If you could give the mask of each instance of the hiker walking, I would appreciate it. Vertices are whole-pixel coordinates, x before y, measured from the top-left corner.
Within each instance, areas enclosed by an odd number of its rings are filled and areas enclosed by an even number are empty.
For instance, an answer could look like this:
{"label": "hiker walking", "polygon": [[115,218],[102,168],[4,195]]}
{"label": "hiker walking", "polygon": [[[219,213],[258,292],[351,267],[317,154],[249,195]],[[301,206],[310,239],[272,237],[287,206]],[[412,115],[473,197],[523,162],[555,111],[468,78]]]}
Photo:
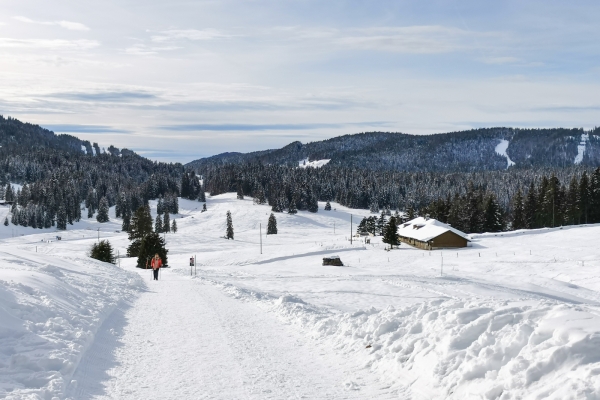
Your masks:
{"label": "hiker walking", "polygon": [[159,269],[162,267],[162,261],[158,254],[159,253],[156,253],[151,262],[151,266],[153,270],[153,272],[154,280],[158,280]]}

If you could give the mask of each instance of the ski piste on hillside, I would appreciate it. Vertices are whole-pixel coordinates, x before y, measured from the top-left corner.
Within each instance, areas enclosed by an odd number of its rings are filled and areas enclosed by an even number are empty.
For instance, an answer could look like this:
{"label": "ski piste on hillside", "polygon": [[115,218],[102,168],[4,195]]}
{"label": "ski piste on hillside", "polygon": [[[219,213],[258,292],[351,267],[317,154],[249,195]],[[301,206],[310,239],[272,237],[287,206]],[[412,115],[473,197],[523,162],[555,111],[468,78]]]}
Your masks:
{"label": "ski piste on hillside", "polygon": [[[600,227],[596,225],[472,235],[472,247],[456,250],[424,251],[404,245],[388,252],[378,236],[368,245],[356,240],[349,244],[351,213],[355,224],[369,211],[348,209],[332,202],[332,211],[323,211],[324,203],[319,203],[319,212],[277,213],[277,234],[265,235],[271,207],[255,204],[247,197],[239,201],[235,193],[209,197],[205,213],[201,202],[179,199],[179,213],[171,216],[177,221],[178,233],[165,233],[170,268],[163,270],[159,281],[151,281],[150,271],[135,268],[136,259],[120,258],[116,266],[88,258],[88,250],[97,239],[108,240],[121,256],[129,243],[113,208],[109,212],[109,221],[100,225],[95,218],[83,218],[61,234],[58,242],[55,230],[1,226],[0,258],[0,396],[9,399],[249,398],[254,399],[304,398],[351,399],[377,398],[448,399],[481,398],[487,399],[530,398],[573,399],[600,397],[600,282],[596,240]],[[235,240],[224,240],[226,211],[231,211]],[[322,258],[333,255],[341,257],[344,267],[322,266]],[[152,216],[156,217],[156,201],[150,201]],[[0,220],[10,210],[0,206]],[[192,256],[198,261],[194,269],[189,262]]]}

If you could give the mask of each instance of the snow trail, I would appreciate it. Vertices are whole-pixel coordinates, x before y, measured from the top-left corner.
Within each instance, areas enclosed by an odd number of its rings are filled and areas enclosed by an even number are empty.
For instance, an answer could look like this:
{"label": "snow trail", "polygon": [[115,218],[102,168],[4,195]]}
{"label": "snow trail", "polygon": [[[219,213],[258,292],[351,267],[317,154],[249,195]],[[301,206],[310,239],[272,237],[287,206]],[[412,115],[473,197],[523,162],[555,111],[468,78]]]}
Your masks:
{"label": "snow trail", "polygon": [[583,157],[585,153],[587,143],[589,140],[589,134],[582,134],[581,136],[581,140],[578,146],[578,153],[575,158],[574,160],[574,164],[579,164],[583,161]]}
{"label": "snow trail", "polygon": [[140,270],[140,274],[147,281],[148,290],[139,297],[132,307],[104,324],[93,347],[87,353],[73,379],[77,381],[69,393],[74,399],[123,399],[156,398],[159,393],[161,399],[294,399],[299,398],[330,399],[387,398],[393,396],[384,388],[380,389],[368,382],[361,375],[355,375],[356,363],[341,357],[301,335],[255,305],[231,298],[215,287],[178,275],[176,271],[164,270],[160,281],[150,281],[150,271]]}
{"label": "snow trail", "polygon": [[510,158],[507,153],[507,150],[509,145],[509,141],[504,139],[500,139],[500,141],[496,147],[495,150],[496,153],[506,158],[507,160],[507,169],[511,166],[515,165],[515,164]]}

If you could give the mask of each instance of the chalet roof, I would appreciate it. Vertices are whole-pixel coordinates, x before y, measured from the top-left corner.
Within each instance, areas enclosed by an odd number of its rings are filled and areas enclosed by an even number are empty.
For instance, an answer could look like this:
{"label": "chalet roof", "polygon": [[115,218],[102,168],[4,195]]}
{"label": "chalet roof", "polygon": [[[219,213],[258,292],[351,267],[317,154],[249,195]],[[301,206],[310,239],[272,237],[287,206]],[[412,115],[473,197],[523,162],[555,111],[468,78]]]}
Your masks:
{"label": "chalet roof", "polygon": [[399,226],[397,233],[401,236],[406,237],[425,242],[435,238],[449,231],[469,241],[470,241],[469,237],[464,233],[450,226],[435,219],[426,219],[422,217],[418,217]]}

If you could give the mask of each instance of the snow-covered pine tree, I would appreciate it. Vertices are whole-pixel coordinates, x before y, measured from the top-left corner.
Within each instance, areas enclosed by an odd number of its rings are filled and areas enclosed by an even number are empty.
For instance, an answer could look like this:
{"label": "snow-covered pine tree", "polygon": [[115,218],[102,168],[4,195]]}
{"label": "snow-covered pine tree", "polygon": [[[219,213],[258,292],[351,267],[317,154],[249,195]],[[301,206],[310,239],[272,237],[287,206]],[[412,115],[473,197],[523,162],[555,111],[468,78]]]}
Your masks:
{"label": "snow-covered pine tree", "polygon": [[488,198],[486,203],[484,216],[483,232],[501,232],[504,228],[504,220],[500,209],[493,194],[490,194]]}
{"label": "snow-covered pine tree", "polygon": [[379,207],[378,202],[375,196],[374,195],[369,208],[370,210],[370,212],[375,214],[379,213]]}
{"label": "snow-covered pine tree", "polygon": [[531,182],[524,206],[524,212],[525,228],[531,229],[536,228],[537,202],[535,187],[533,182]]}
{"label": "snow-covered pine tree", "polygon": [[324,209],[325,211],[329,211],[331,210],[331,206],[329,201],[327,201],[325,206]]}
{"label": "snow-covered pine tree", "polygon": [[62,204],[58,210],[57,214],[57,218],[56,222],[58,231],[59,230],[66,230],[67,228],[67,216],[65,208]]}
{"label": "snow-covered pine tree", "polygon": [[237,199],[239,200],[243,200],[244,198],[244,194],[242,184],[241,182],[238,182],[237,187]]}
{"label": "snow-covered pine tree", "polygon": [[162,215],[164,212],[164,202],[162,196],[163,195],[160,195],[157,202],[157,213],[158,215]]}
{"label": "snow-covered pine tree", "polygon": [[177,225],[175,218],[172,222],[171,229],[172,233],[177,233],[177,228],[178,230]]}
{"label": "snow-covered pine tree", "polygon": [[401,244],[398,238],[397,229],[397,225],[396,220],[392,215],[388,221],[385,226],[383,232],[383,236],[382,241],[385,243],[390,245],[390,249]]}
{"label": "snow-covered pine tree", "polygon": [[127,232],[130,230],[131,219],[131,215],[129,212],[123,215],[122,229],[121,227],[122,231]]}
{"label": "snow-covered pine tree", "polygon": [[96,218],[98,222],[103,223],[108,222],[109,220],[109,208],[108,201],[106,197],[102,197],[99,203],[98,213]]}
{"label": "snow-covered pine tree", "polygon": [[233,227],[232,220],[231,212],[228,210],[226,214],[226,238],[229,239],[234,239],[234,231]]}
{"label": "snow-covered pine tree", "polygon": [[523,198],[522,193],[520,188],[519,188],[514,198],[513,203],[513,212],[512,229],[515,230],[522,229],[526,227],[526,222],[524,212]]}
{"label": "snow-covered pine tree", "polygon": [[376,234],[379,235],[383,235],[383,232],[386,222],[385,216],[383,211],[382,211],[379,218],[377,219],[376,226]]}
{"label": "snow-covered pine tree", "polygon": [[170,217],[169,212],[165,212],[162,226],[163,232],[170,232],[170,225],[171,227],[170,221]]}
{"label": "snow-covered pine tree", "polygon": [[277,227],[277,223],[275,215],[272,212],[268,220],[267,231],[267,235],[273,234],[277,234],[278,232]]}
{"label": "snow-covered pine tree", "polygon": [[155,219],[154,230],[154,231],[158,233],[162,233],[163,231],[163,222],[162,218],[158,213]]}
{"label": "snow-covered pine tree", "polygon": [[298,211],[296,205],[296,201],[295,197],[293,197],[288,208],[288,214],[295,215],[293,214],[297,214]]}

